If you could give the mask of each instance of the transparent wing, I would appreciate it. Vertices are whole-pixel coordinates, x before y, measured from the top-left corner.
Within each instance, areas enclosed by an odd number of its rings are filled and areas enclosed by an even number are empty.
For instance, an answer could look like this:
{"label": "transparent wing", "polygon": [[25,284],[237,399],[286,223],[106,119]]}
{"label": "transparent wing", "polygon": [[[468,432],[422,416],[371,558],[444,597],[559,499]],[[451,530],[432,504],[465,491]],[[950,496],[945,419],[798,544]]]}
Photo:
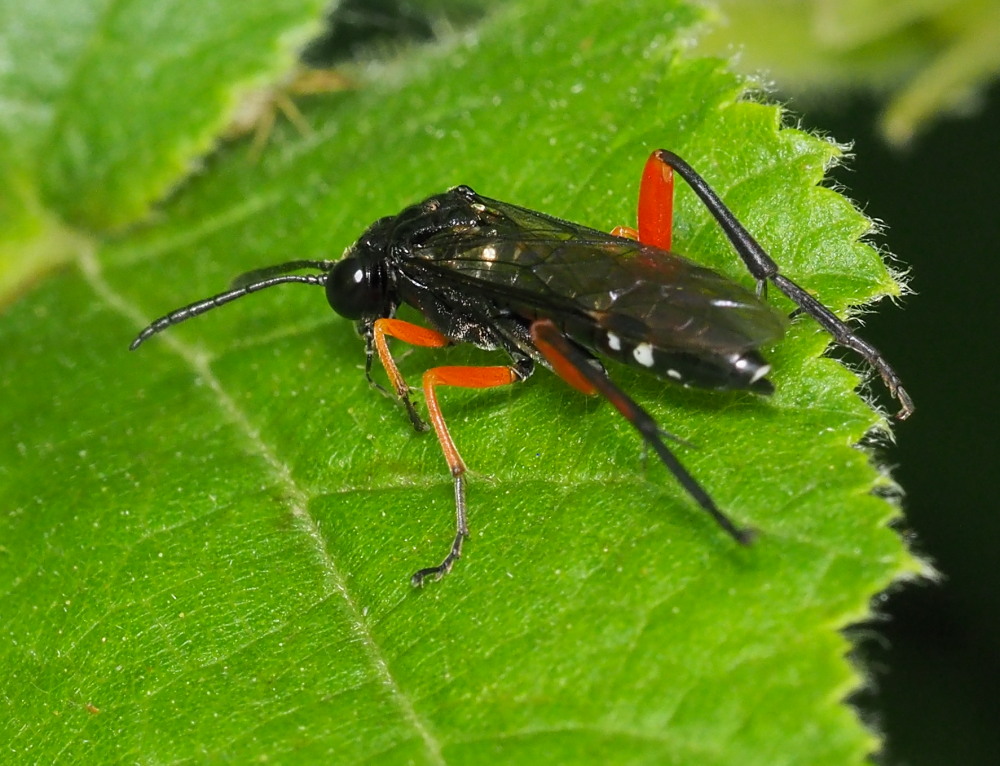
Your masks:
{"label": "transparent wing", "polygon": [[449,283],[530,318],[551,318],[558,324],[591,322],[595,331],[611,330],[632,344],[645,342],[667,351],[727,353],[753,349],[782,336],[788,321],[749,291],[721,275],[675,254],[496,200],[480,197],[483,210],[479,226],[443,231],[428,237],[403,265],[404,271],[433,273],[433,279]]}

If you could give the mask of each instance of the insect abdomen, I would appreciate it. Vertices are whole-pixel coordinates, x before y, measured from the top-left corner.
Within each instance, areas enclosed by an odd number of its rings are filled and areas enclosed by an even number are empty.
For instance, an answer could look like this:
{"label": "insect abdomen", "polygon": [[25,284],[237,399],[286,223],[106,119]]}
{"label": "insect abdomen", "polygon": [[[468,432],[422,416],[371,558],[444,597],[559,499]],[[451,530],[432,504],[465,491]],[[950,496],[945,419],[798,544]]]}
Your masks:
{"label": "insect abdomen", "polygon": [[609,357],[683,385],[703,388],[751,390],[761,394],[773,393],[773,385],[765,378],[771,367],[755,349],[725,353],[707,353],[703,350],[698,353],[665,348],[648,341],[635,342],[617,332],[598,327],[591,343],[596,350]]}

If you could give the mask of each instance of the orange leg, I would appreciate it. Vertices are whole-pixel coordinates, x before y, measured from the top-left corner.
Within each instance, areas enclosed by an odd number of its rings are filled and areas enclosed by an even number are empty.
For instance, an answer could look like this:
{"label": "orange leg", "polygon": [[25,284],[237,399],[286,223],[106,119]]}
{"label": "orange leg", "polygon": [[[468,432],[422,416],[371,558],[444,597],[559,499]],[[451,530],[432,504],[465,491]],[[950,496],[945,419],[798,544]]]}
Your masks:
{"label": "orange leg", "polygon": [[638,206],[638,238],[642,243],[655,246],[664,250],[670,250],[672,238],[673,200],[673,168],[661,157],[659,152],[653,152],[645,165],[640,187]]}
{"label": "orange leg", "polygon": [[428,576],[438,580],[451,569],[455,561],[460,557],[463,543],[469,534],[466,508],[464,475],[467,469],[450,434],[437,399],[436,387],[444,385],[466,388],[487,388],[511,384],[522,379],[522,375],[515,368],[506,366],[485,367],[438,367],[427,370],[423,376],[423,388],[430,421],[433,426],[454,481],[456,513],[456,534],[449,553],[439,565],[419,570],[411,578],[412,585],[419,587]]}
{"label": "orange leg", "polygon": [[639,239],[639,234],[636,228],[623,226],[617,226],[612,229],[611,233],[613,236],[622,237],[638,241]]}
{"label": "orange leg", "polygon": [[[422,382],[429,419],[435,431],[454,481],[456,513],[456,534],[449,553],[439,565],[419,570],[411,577],[413,586],[421,586],[427,577],[438,579],[448,572],[461,554],[462,546],[469,533],[467,521],[464,475],[467,469],[450,434],[437,398],[436,386],[453,386],[465,388],[487,388],[511,384],[524,378],[527,374],[512,366],[493,366],[487,367],[433,367],[424,373]],[[371,341],[398,397],[405,405],[416,430],[426,430],[427,426],[417,415],[409,398],[409,387],[389,351],[386,337],[393,337],[413,345],[428,347],[444,347],[452,342],[444,335],[436,331],[398,319],[380,318],[373,323]]]}
{"label": "orange leg", "polygon": [[631,239],[669,251],[672,243],[673,193],[674,185],[672,167],[659,156],[658,152],[653,152],[649,157],[643,171],[638,200],[638,228],[618,226],[611,231],[612,235]]}
{"label": "orange leg", "polygon": [[[409,397],[409,387],[390,353],[386,337],[394,337],[413,345],[427,347],[443,347],[450,344],[450,340],[444,335],[433,330],[398,319],[382,318],[373,322],[372,338],[373,344],[396,395],[406,408],[412,424],[417,431],[427,431],[427,426],[417,413]],[[369,369],[369,381],[376,385],[371,379]]]}
{"label": "orange leg", "polygon": [[560,376],[569,385],[587,395],[593,395],[597,393],[597,389],[572,360],[558,350],[549,338],[552,332],[563,335],[550,320],[539,320],[531,325],[531,336],[536,347],[550,363],[554,372]]}

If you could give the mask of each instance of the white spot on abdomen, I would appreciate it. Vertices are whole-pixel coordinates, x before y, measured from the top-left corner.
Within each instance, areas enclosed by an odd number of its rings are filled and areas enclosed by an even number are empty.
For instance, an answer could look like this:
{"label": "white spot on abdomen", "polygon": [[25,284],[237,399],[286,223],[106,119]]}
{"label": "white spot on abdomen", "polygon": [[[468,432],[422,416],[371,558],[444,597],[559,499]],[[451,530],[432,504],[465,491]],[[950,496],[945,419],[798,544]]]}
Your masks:
{"label": "white spot on abdomen", "polygon": [[650,369],[654,363],[653,349],[650,344],[645,342],[637,345],[633,350],[633,356],[637,363]]}
{"label": "white spot on abdomen", "polygon": [[620,338],[616,334],[612,332],[607,332],[607,340],[608,346],[611,350],[616,351],[621,351],[621,342]]}
{"label": "white spot on abdomen", "polygon": [[751,383],[755,383],[759,380],[766,376],[771,370],[771,365],[763,365],[755,371],[750,380]]}

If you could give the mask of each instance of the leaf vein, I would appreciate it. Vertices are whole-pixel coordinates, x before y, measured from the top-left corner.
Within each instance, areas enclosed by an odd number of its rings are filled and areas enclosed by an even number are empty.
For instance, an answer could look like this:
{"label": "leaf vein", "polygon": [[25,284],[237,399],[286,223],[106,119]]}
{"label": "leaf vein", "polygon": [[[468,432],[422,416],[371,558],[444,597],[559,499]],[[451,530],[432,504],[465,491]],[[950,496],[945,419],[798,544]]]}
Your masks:
{"label": "leaf vein", "polygon": [[[359,606],[347,587],[345,577],[330,554],[317,521],[308,511],[309,495],[295,480],[288,465],[275,453],[243,410],[229,394],[213,371],[207,357],[170,335],[163,339],[172,349],[211,390],[219,407],[269,467],[274,478],[284,490],[292,516],[298,527],[314,544],[316,559],[324,571],[328,585],[341,596],[351,616],[352,629],[364,645],[375,674],[396,702],[400,714],[418,734],[432,762],[444,764],[441,745],[417,712],[409,696],[403,692],[390,669],[388,660],[369,628]],[[85,278],[98,297],[112,309],[139,326],[143,323],[143,313],[115,289],[103,276],[99,262],[91,250],[81,255],[80,266]]]}

